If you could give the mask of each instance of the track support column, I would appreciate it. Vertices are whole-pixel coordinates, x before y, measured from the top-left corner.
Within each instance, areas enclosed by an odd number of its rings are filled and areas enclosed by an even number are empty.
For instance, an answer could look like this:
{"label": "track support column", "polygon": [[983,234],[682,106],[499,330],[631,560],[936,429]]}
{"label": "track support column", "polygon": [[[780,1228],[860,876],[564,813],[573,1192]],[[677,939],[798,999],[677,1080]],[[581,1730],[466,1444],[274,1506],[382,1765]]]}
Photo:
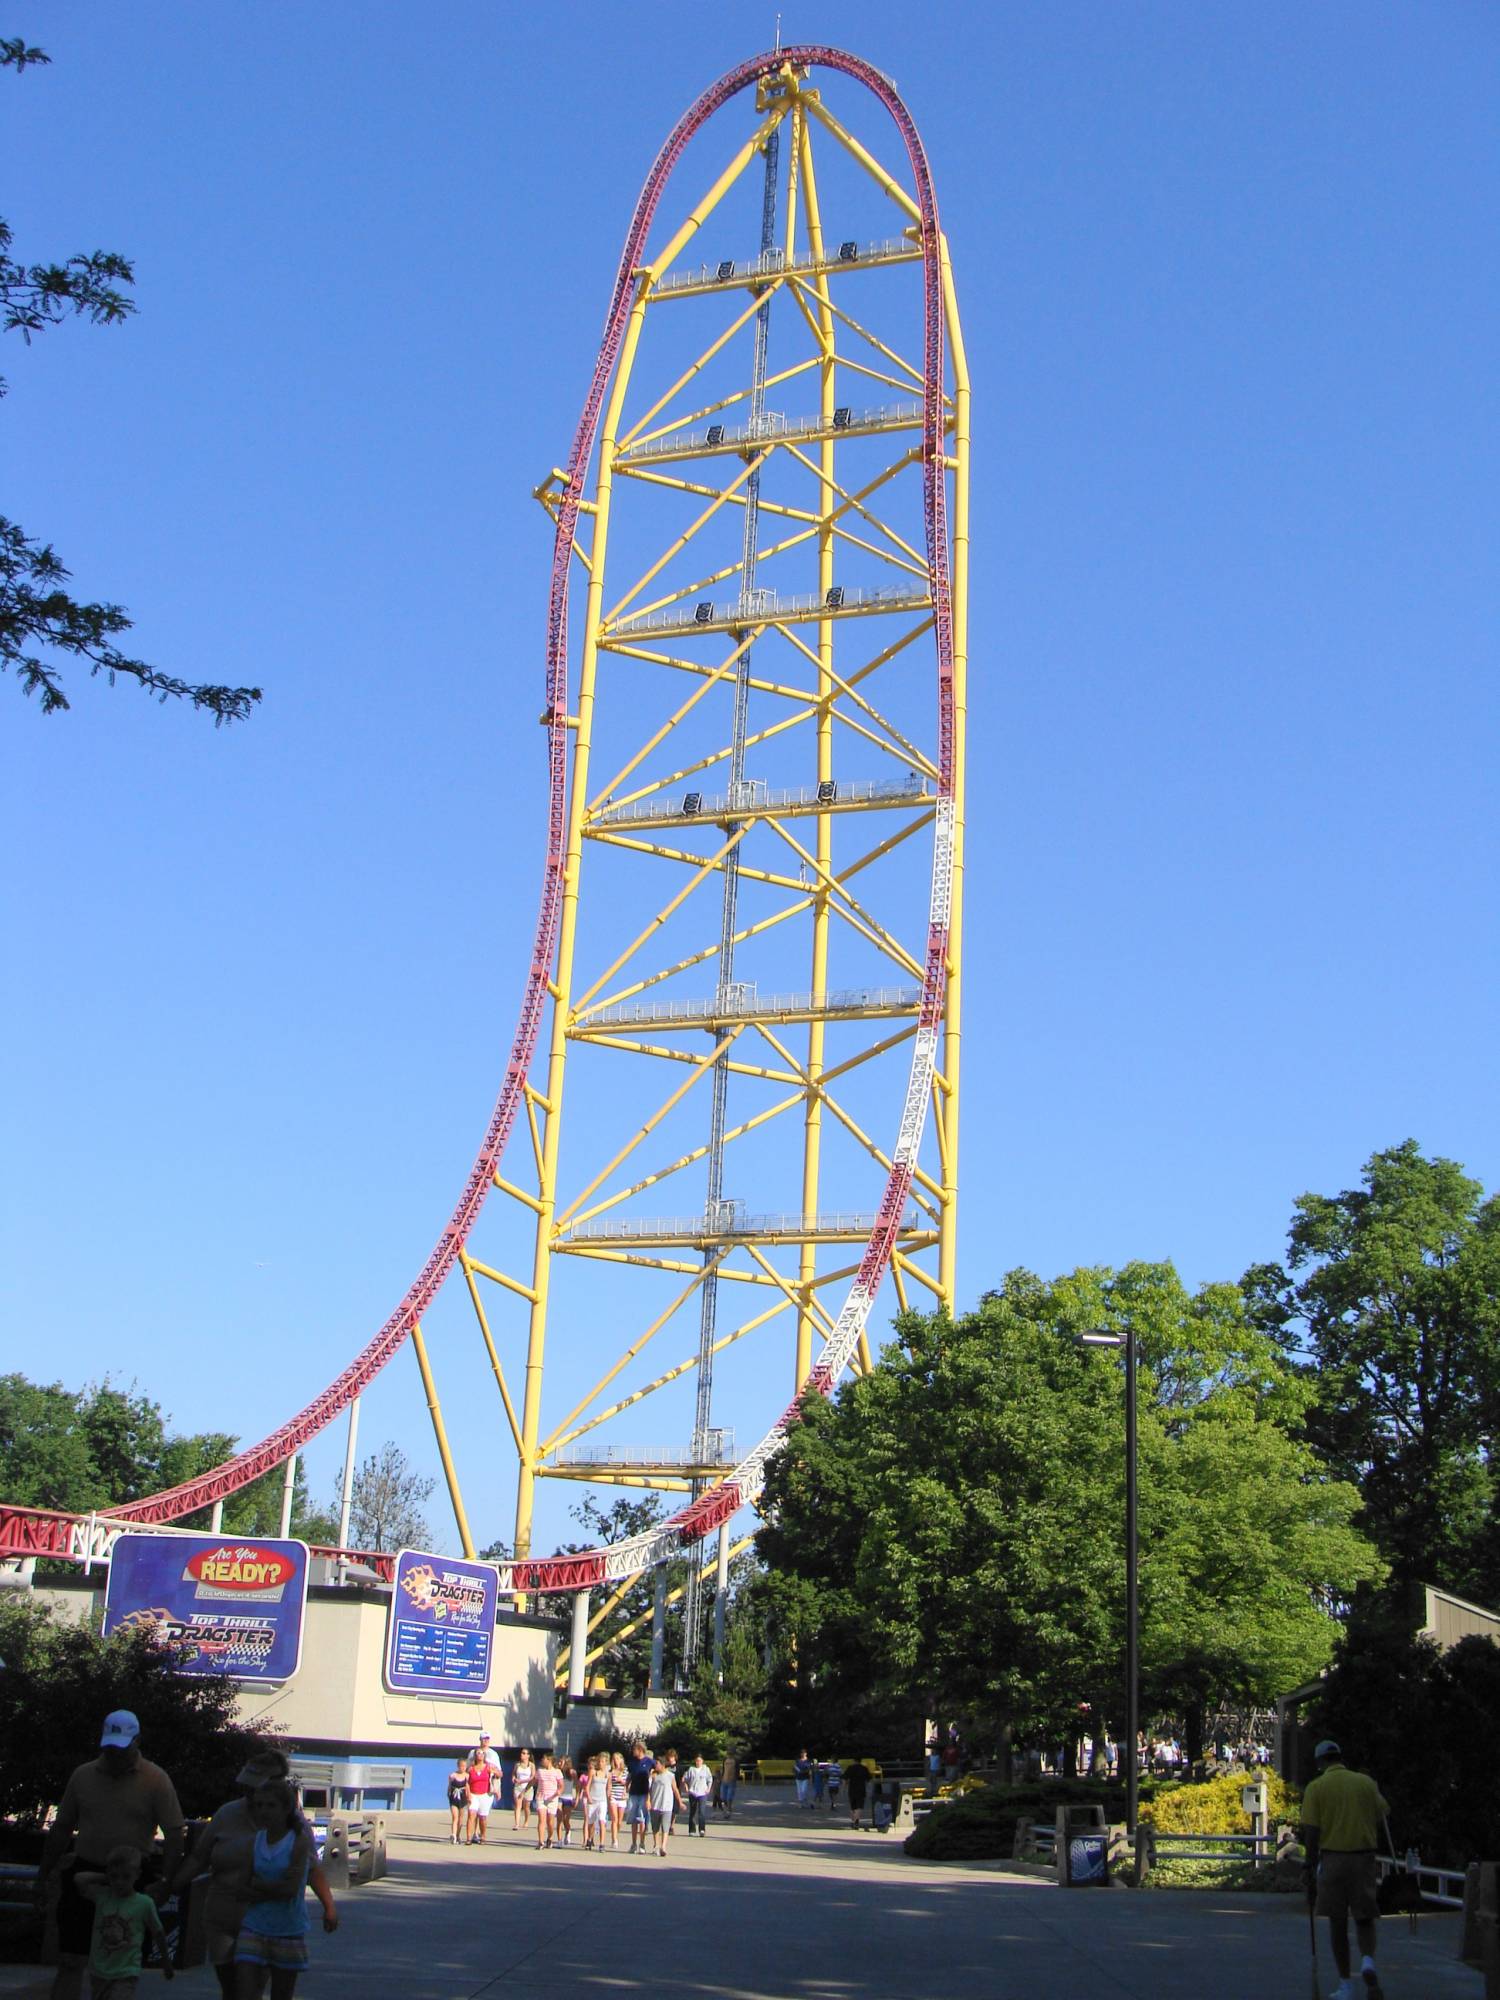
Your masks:
{"label": "track support column", "polygon": [[289,1535],[291,1524],[295,1491],[295,1481],[298,1455],[294,1452],[285,1460],[281,1506],[279,1536],[284,1539]]}
{"label": "track support column", "polygon": [[666,1601],[666,1574],[664,1566],[658,1564],[653,1571],[653,1604],[651,1618],[651,1665],[648,1693],[659,1696],[664,1692],[663,1683]]}
{"label": "track support column", "polygon": [[715,1675],[722,1677],[728,1593],[729,1551],[729,1526],[726,1520],[720,1523],[718,1531],[716,1576],[713,1612],[713,1641],[712,1662]]}
{"label": "track support column", "polygon": [[586,1662],[590,1598],[590,1591],[586,1589],[575,1593],[572,1606],[571,1636],[568,1666],[568,1699],[572,1701],[580,1700],[585,1690]]}

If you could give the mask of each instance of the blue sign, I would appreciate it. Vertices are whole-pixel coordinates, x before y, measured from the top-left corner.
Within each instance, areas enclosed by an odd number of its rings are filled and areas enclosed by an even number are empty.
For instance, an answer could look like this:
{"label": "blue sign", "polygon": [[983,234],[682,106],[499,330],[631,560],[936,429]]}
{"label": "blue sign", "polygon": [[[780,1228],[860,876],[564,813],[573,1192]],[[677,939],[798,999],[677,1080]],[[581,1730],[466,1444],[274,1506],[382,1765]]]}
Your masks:
{"label": "blue sign", "polygon": [[488,1690],[498,1596],[498,1575],[495,1566],[406,1549],[398,1555],[387,1636],[385,1683],[389,1690],[434,1696],[483,1697]]}
{"label": "blue sign", "polygon": [[218,1675],[251,1682],[287,1681],[299,1667],[308,1570],[308,1548],[304,1542],[205,1535],[169,1536],[129,1533],[118,1536],[111,1550],[103,1632],[144,1628],[174,1649],[174,1670],[190,1675]]}

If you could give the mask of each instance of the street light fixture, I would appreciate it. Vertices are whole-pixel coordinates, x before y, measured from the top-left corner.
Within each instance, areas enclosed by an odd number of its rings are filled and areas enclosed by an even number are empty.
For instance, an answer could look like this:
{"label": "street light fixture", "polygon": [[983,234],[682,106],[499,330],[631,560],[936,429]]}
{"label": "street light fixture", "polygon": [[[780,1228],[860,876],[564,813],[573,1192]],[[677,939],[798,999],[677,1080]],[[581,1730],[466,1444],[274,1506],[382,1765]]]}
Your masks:
{"label": "street light fixture", "polygon": [[1091,1329],[1076,1336],[1079,1346],[1123,1350],[1125,1362],[1126,1417],[1126,1593],[1127,1597],[1125,1770],[1127,1801],[1127,1830],[1133,1842],[1137,1833],[1139,1794],[1139,1614],[1137,1487],[1137,1389],[1136,1342],[1133,1327],[1121,1333],[1108,1329]]}

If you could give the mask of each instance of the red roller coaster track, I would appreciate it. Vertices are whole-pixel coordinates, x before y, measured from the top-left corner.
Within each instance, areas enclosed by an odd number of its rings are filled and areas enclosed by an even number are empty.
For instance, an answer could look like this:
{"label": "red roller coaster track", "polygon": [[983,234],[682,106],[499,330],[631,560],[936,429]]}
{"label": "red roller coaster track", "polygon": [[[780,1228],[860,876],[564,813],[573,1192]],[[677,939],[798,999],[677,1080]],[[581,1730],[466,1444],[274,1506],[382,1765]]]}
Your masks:
{"label": "red roller coaster track", "polygon": [[[785,70],[831,69],[867,87],[888,110],[904,142],[920,211],[925,310],[922,457],[927,556],[938,666],[940,799],[952,801],[954,780],[953,629],[946,512],[944,412],[944,311],[937,204],[929,164],[914,122],[889,80],[863,60],[830,46],[800,45],[762,54],[738,66],[705,91],[675,126],[654,162],[638,200],[618,267],[601,347],[565,468],[551,567],[545,664],[548,735],[548,823],[541,900],[520,1017],[500,1092],[459,1201],[415,1281],[374,1338],[314,1400],[260,1442],[193,1480],[91,1517],[0,1504],[0,1554],[79,1557],[98,1552],[99,1530],[170,1524],[231,1495],[283,1463],[320,1433],[385,1368],[429,1308],[452,1270],[485,1202],[517,1118],[540,1032],[555,955],[562,888],[567,795],[568,585],[578,518],[606,389],[615,368],[649,234],[662,194],[688,143],[712,115],[743,90]],[[624,1573],[706,1535],[753,1497],[761,1470],[796,1412],[793,1404],[735,1473],[625,1550],[625,1546],[503,1565],[505,1588],[541,1592],[575,1590]],[[850,1296],[862,1301],[859,1324],[889,1264],[911,1185],[914,1147],[898,1148]],[[919,1028],[934,1032],[942,1015],[948,944],[944,882],[930,920]],[[831,1343],[809,1381],[820,1393],[829,1394],[842,1364]],[[384,1568],[390,1559],[364,1557]]]}

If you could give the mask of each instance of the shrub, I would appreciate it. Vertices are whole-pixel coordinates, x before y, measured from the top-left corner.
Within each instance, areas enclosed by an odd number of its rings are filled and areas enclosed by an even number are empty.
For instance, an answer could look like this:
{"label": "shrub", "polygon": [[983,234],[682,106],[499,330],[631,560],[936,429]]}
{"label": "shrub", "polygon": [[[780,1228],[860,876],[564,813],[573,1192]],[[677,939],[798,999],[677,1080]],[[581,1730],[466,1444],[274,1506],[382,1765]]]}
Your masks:
{"label": "shrub", "polygon": [[[1214,1834],[1247,1833],[1253,1830],[1250,1818],[1240,1807],[1241,1788],[1254,1780],[1249,1776],[1233,1773],[1202,1782],[1163,1787],[1148,1799],[1143,1790],[1140,1820],[1164,1832]],[[1268,1770],[1254,1775],[1266,1783],[1270,1820],[1296,1820],[1299,1792],[1278,1775]]]}
{"label": "shrub", "polygon": [[[1018,1822],[1051,1822],[1060,1804],[1095,1803],[1103,1806],[1107,1820],[1118,1821],[1125,1817],[1126,1802],[1123,1784],[1094,1780],[1049,1779],[1025,1784],[982,1784],[952,1795],[949,1801],[930,1812],[905,1840],[905,1851],[915,1857],[934,1860],[1011,1857]],[[1154,1781],[1146,1781],[1140,1790],[1143,1799],[1155,1793]]]}
{"label": "shrub", "polygon": [[140,1718],[143,1753],[168,1771],[189,1817],[207,1816],[234,1793],[234,1777],[252,1749],[263,1746],[268,1732],[254,1732],[235,1721],[236,1688],[229,1680],[173,1672],[170,1654],[146,1632],[120,1632],[105,1640],[94,1626],[52,1618],[39,1604],[13,1592],[14,1601],[0,1604],[0,1655],[7,1667],[0,1675],[0,1813],[32,1827],[40,1824],[49,1806],[59,1801],[72,1769],[97,1756],[102,1718],[114,1708],[129,1708]]}

